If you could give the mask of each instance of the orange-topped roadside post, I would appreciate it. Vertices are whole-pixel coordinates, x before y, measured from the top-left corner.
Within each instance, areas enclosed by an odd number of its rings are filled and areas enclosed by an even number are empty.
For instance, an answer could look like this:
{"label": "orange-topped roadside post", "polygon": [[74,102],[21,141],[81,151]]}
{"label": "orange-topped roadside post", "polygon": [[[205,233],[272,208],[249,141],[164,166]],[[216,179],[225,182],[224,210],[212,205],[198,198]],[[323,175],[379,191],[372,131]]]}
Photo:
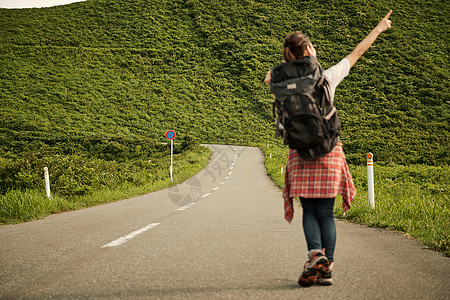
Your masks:
{"label": "orange-topped roadside post", "polygon": [[373,155],[372,153],[368,153],[367,156],[367,170],[368,190],[368,197],[369,207],[370,205],[373,209],[375,207],[374,192],[374,184],[373,165]]}

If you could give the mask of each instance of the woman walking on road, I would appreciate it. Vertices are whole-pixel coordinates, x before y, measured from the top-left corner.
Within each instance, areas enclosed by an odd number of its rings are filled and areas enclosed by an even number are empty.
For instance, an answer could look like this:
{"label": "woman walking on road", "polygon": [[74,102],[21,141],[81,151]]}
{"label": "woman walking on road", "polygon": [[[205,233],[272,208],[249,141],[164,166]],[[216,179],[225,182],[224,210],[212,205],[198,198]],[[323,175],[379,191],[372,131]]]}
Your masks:
{"label": "woman walking on road", "polygon": [[[303,286],[310,286],[316,283],[323,285],[331,285],[335,246],[336,242],[336,230],[333,213],[334,201],[338,192],[343,198],[343,208],[344,214],[349,209],[356,192],[346,161],[342,148],[342,144],[339,140],[331,152],[322,157],[310,160],[302,159],[296,150],[290,149],[286,166],[285,181],[283,196],[285,204],[285,217],[290,223],[293,217],[293,197],[300,197],[303,210],[303,228],[309,253],[304,269],[299,279],[299,284]],[[373,30],[355,47],[353,51],[337,64],[326,70],[323,74],[328,83],[331,100],[333,100],[336,87],[349,73],[350,69],[363,54],[374,42],[380,34],[391,27],[390,15],[393,11],[389,11]],[[283,57],[286,63],[296,61],[308,56],[316,57],[316,49],[305,35],[298,31],[287,36],[284,42]],[[273,69],[268,72],[264,81],[270,87]]]}

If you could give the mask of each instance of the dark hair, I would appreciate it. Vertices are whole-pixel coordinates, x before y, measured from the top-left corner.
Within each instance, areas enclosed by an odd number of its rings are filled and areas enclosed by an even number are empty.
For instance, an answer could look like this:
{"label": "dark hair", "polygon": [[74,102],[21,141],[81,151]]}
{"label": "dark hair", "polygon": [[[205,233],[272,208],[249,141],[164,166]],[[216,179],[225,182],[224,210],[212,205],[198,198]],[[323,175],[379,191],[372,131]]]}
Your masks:
{"label": "dark hair", "polygon": [[289,62],[301,59],[304,55],[306,49],[311,43],[306,35],[299,31],[294,32],[294,33],[287,35],[284,41],[283,57],[286,62]]}

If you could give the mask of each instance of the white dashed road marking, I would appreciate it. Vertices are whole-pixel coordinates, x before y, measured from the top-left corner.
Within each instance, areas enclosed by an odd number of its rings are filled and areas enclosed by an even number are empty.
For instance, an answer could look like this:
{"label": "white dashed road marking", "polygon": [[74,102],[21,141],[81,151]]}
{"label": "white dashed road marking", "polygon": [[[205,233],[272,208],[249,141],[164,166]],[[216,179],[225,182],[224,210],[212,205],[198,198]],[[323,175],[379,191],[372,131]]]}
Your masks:
{"label": "white dashed road marking", "polygon": [[[102,246],[102,248],[113,247],[119,246],[120,245],[141,234],[161,224],[159,223],[152,223],[140,229],[130,233],[130,234],[123,236],[109,243]],[[237,149],[233,148],[235,152],[235,156],[230,168],[228,175],[224,180],[224,181],[220,182],[218,186],[212,189],[212,191],[215,191],[219,189],[219,186],[224,184],[226,180],[228,180],[229,179],[233,169],[238,155],[237,154]],[[183,211],[189,208],[195,204],[196,204],[195,201],[194,203],[190,203],[181,207],[176,210],[178,211]],[[205,198],[212,194],[211,193],[211,192],[203,195],[201,198]]]}
{"label": "white dashed road marking", "polygon": [[187,209],[196,203],[190,203],[177,209],[177,211],[183,211]]}
{"label": "white dashed road marking", "polygon": [[135,237],[140,234],[144,233],[146,231],[159,225],[161,224],[159,223],[152,223],[142,228],[120,238],[109,243],[103,246],[102,247],[102,248],[111,247],[115,247],[120,245]]}

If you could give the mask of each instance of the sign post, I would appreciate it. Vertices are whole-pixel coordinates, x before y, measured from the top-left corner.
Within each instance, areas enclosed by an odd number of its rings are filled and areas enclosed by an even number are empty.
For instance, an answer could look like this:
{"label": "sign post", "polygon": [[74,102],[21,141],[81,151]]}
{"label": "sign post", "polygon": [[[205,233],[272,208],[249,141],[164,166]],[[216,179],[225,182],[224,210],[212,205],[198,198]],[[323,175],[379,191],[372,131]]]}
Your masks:
{"label": "sign post", "polygon": [[171,159],[170,172],[170,176],[172,183],[173,181],[173,141],[176,135],[174,130],[168,130],[166,133],[166,138],[170,140],[171,142]]}
{"label": "sign post", "polygon": [[373,163],[373,154],[368,152],[367,157],[367,170],[368,190],[368,202],[370,207],[373,208],[375,207],[374,192],[374,182]]}

